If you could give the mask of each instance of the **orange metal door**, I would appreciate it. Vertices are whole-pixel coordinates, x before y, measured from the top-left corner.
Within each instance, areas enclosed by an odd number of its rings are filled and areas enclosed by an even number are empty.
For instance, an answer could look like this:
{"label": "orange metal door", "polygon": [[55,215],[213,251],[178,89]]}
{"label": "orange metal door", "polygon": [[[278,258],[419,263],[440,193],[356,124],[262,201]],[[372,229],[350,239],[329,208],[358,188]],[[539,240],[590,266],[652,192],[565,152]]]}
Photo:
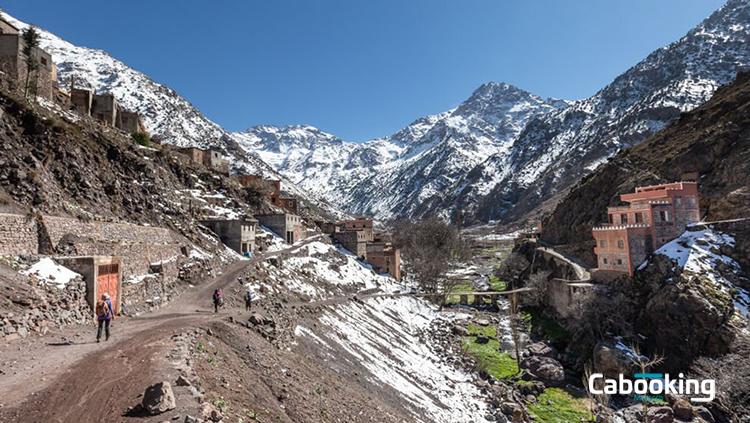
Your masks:
{"label": "orange metal door", "polygon": [[118,281],[119,268],[118,264],[111,264],[109,265],[100,265],[99,268],[97,283],[97,293],[100,299],[104,293],[108,293],[115,313],[117,315]]}

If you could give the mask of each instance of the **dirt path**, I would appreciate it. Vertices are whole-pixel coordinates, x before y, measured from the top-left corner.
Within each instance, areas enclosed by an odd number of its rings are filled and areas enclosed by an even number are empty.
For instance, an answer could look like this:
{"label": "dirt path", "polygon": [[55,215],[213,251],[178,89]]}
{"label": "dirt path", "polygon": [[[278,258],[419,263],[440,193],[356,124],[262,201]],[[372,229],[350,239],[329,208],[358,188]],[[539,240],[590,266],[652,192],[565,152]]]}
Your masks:
{"label": "dirt path", "polygon": [[0,422],[67,422],[126,421],[122,414],[136,397],[167,373],[164,358],[172,346],[169,340],[172,335],[229,315],[229,311],[212,312],[210,297],[215,288],[229,288],[247,267],[259,261],[294,250],[319,238],[313,237],[283,250],[258,255],[252,259],[235,262],[226,267],[222,273],[211,281],[186,292],[166,306],[150,314],[134,318],[118,318],[114,323],[111,341],[99,343],[94,342],[95,330],[93,326],[68,328],[31,342],[16,342],[4,345],[0,351],[3,360],[9,360],[15,363],[12,374],[0,374]]}

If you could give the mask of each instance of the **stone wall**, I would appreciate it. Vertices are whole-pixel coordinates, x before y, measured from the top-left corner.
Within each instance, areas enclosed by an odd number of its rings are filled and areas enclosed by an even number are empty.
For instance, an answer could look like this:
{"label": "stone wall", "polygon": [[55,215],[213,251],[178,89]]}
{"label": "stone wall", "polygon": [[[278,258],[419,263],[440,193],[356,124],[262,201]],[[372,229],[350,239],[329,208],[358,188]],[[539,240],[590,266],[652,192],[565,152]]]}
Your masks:
{"label": "stone wall", "polygon": [[65,235],[72,235],[102,242],[129,244],[141,243],[154,244],[168,244],[177,242],[180,238],[170,230],[165,228],[134,225],[135,224],[94,221],[82,221],[77,219],[62,217],[44,216],[43,220],[53,244],[57,246]]}
{"label": "stone wall", "polygon": [[13,214],[0,214],[0,255],[36,254],[38,251],[38,243],[37,222],[33,217]]}

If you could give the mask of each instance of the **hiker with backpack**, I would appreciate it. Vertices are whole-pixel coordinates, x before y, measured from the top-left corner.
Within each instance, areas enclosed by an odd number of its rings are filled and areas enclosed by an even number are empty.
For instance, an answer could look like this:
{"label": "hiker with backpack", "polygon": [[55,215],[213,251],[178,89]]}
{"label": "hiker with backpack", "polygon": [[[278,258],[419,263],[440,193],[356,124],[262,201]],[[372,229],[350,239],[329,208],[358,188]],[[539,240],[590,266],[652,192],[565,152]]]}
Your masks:
{"label": "hiker with backpack", "polygon": [[102,335],[102,328],[105,327],[106,342],[110,337],[110,322],[115,319],[115,315],[111,301],[108,293],[104,293],[101,298],[101,300],[97,302],[96,311],[98,326],[97,337],[96,342],[99,343]]}
{"label": "hiker with backpack", "polygon": [[215,310],[215,313],[218,313],[218,308],[223,305],[222,293],[220,289],[216,289],[213,295],[213,302]]}
{"label": "hiker with backpack", "polygon": [[251,310],[251,305],[253,297],[250,291],[247,291],[245,296],[246,310],[246,311]]}

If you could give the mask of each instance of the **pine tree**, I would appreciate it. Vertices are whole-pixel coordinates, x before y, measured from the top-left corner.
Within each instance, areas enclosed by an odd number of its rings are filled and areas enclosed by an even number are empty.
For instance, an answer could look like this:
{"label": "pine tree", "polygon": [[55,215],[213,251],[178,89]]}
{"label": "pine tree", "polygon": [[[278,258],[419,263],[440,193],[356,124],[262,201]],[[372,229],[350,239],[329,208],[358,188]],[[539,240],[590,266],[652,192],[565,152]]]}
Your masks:
{"label": "pine tree", "polygon": [[36,55],[36,51],[39,47],[40,43],[39,33],[33,25],[29,25],[22,33],[21,38],[24,44],[23,46],[22,53],[26,67],[27,73],[26,72],[25,92],[23,96],[28,97],[29,88],[31,79],[30,78],[31,74],[39,69],[39,63]]}

